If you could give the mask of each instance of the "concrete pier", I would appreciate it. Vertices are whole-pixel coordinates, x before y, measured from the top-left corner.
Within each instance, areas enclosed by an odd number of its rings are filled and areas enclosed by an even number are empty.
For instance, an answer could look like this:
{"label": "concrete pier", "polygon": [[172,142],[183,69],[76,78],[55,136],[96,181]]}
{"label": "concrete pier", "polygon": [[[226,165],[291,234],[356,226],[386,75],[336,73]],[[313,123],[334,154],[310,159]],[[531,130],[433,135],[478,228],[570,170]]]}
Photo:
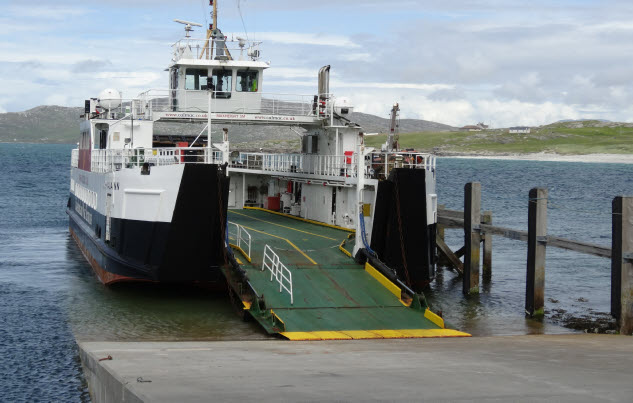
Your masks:
{"label": "concrete pier", "polygon": [[79,342],[82,361],[94,403],[112,402],[285,401],[542,401],[575,402],[631,401],[633,394],[633,339],[624,335],[567,335],[519,336],[441,339],[418,339],[306,342],[271,341],[198,342]]}

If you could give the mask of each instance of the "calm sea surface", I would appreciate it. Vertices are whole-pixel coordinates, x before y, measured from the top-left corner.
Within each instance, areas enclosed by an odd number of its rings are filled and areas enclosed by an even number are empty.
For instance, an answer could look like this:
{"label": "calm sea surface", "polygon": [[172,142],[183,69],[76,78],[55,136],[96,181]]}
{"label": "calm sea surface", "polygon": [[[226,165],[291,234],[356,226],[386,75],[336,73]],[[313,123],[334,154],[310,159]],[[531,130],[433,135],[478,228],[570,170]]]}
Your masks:
{"label": "calm sea surface", "polygon": [[[239,321],[225,295],[213,295],[193,289],[143,285],[128,285],[106,288],[97,281],[68,232],[65,212],[69,183],[70,145],[0,144],[0,401],[89,401],[74,340],[179,340],[258,339],[266,337],[255,324]],[[550,192],[548,228],[551,234],[610,246],[611,200],[616,195],[633,193],[633,167],[628,165],[449,159],[438,159],[438,190],[440,203],[455,209],[463,208],[463,186],[468,181],[482,182],[482,208],[493,211],[494,224],[521,229],[527,228],[527,197],[529,189],[536,186],[548,187]],[[452,271],[439,270],[437,280],[426,293],[430,301],[454,327],[477,335],[567,332],[554,317],[555,311],[577,316],[594,315],[609,311],[610,261],[554,249],[547,249],[546,300],[546,318],[542,322],[525,319],[523,309],[524,300],[526,247],[523,242],[494,238],[493,279],[483,284],[480,296],[464,298],[461,293],[461,283]],[[455,250],[463,244],[463,232],[447,229],[447,241]]]}

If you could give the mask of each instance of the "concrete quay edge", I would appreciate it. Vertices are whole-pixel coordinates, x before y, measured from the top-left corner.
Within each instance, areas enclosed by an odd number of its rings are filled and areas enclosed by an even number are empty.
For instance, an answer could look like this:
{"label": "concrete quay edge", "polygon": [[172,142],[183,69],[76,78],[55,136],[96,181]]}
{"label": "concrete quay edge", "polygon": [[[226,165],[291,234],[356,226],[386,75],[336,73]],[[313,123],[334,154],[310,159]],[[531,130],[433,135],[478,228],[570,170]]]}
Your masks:
{"label": "concrete quay edge", "polygon": [[[469,338],[294,342],[274,340],[249,341],[171,342],[79,342],[80,355],[94,403],[119,402],[280,401],[495,401],[546,401],[569,402],[632,401],[633,395],[633,338],[625,336],[576,334],[568,335],[497,336]],[[109,356],[113,359],[99,361]]]}

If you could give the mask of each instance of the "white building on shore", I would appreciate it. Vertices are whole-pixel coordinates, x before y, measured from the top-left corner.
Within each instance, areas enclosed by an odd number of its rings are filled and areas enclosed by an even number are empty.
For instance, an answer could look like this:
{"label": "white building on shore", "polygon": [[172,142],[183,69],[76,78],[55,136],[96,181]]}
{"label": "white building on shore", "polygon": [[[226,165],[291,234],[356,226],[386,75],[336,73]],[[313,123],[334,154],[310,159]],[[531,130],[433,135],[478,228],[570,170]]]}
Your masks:
{"label": "white building on shore", "polygon": [[511,127],[508,129],[510,134],[528,134],[531,132],[531,128],[529,127]]}

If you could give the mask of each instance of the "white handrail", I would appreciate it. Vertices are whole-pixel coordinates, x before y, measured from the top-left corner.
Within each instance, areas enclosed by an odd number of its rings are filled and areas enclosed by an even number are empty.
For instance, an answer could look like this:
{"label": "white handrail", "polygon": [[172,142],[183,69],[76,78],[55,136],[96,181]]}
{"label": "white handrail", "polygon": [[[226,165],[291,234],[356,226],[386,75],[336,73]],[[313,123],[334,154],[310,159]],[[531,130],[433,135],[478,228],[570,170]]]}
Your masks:
{"label": "white handrail", "polygon": [[329,155],[307,154],[291,154],[257,153],[241,152],[238,157],[231,162],[230,167],[239,169],[260,170],[270,172],[312,174],[321,176],[342,177],[357,177],[356,164],[357,155]]}
{"label": "white handrail", "polygon": [[[235,246],[237,246],[246,256],[250,263],[251,257],[251,241],[252,239],[250,233],[240,225],[233,222],[229,222],[229,236],[233,235],[236,240]],[[235,227],[234,231],[230,230]]]}
{"label": "white handrail", "polygon": [[222,164],[222,152],[215,149],[199,147],[192,148],[186,147],[178,147],[166,148],[105,149],[101,150],[97,149],[90,150],[91,158],[91,172],[101,172],[101,173],[121,170],[122,168],[139,167],[146,163],[152,166],[158,166],[196,163],[209,164],[213,163],[218,164]]}
{"label": "white handrail", "polygon": [[279,292],[281,293],[284,288],[290,295],[291,301],[291,305],[293,305],[293,293],[292,274],[280,260],[279,256],[267,245],[265,245],[264,256],[262,263],[262,271],[268,269],[271,273],[270,281],[276,280],[279,284]]}
{"label": "white handrail", "polygon": [[255,114],[268,114],[286,116],[316,116],[315,112],[314,95],[279,93],[227,91],[212,91],[211,106],[209,103],[207,90],[165,89],[150,89],[139,94],[137,103],[144,107],[135,112],[135,116],[150,119],[153,112],[193,112],[208,113],[210,105],[212,111],[218,111],[222,113]]}

